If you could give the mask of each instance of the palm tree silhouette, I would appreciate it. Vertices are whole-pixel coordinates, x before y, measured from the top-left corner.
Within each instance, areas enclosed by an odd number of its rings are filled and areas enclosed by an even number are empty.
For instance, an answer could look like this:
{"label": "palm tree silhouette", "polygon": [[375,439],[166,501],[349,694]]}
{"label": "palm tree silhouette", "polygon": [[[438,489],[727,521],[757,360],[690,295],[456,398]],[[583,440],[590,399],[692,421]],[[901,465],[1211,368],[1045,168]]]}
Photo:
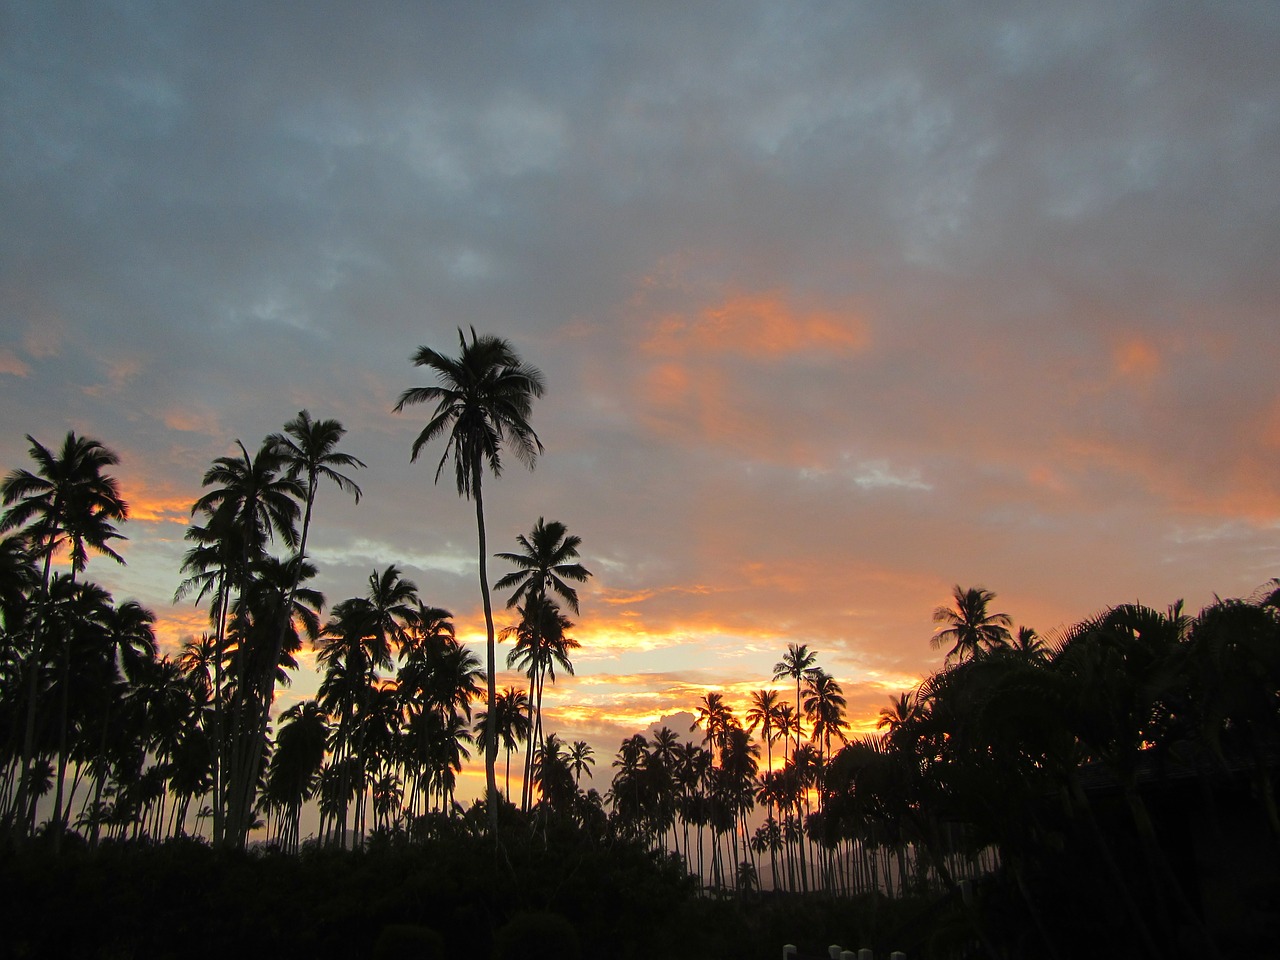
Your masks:
{"label": "palm tree silhouette", "polygon": [[[119,457],[98,441],[68,432],[57,454],[27,435],[30,453],[38,472],[22,469],[11,472],[0,485],[0,500],[8,509],[0,519],[0,534],[20,528],[31,557],[44,559],[40,593],[47,605],[52,557],[60,545],[69,543],[72,577],[86,568],[90,548],[123,564],[123,559],[110,545],[110,540],[123,539],[113,524],[127,519],[128,507],[120,494],[117,481],[102,471],[119,463]],[[35,743],[38,680],[44,655],[45,628],[39,623],[35,626],[32,647],[25,666],[27,677],[27,709],[23,744],[22,773],[14,809],[22,812],[27,803]],[[15,837],[22,839],[31,826],[27,817],[14,817]]]}
{"label": "palm tree silhouette", "polygon": [[752,733],[759,727],[766,745],[767,755],[767,770],[772,770],[772,745],[782,727],[782,719],[779,709],[781,705],[777,691],[770,689],[752,691],[748,709],[745,716],[747,730]]}
{"label": "palm tree silhouette", "polygon": [[[575,672],[569,654],[581,645],[566,633],[574,626],[551,599],[528,600],[523,608],[517,608],[521,614],[520,624],[502,630],[502,639],[514,636],[517,641],[507,657],[507,665],[521,668],[529,678],[529,704],[531,731],[528,754],[530,761],[526,766],[526,784],[532,781],[532,759],[542,744],[542,702],[547,676],[554,685],[556,664],[571,675]],[[532,789],[525,789],[522,806],[526,810],[532,801]]]}
{"label": "palm tree silhouette", "polygon": [[594,750],[585,740],[575,740],[571,746],[568,757],[569,767],[574,777],[575,784],[579,783],[581,774],[585,773],[590,777],[592,776],[591,767],[595,765]]}
{"label": "palm tree silhouette", "polygon": [[776,681],[785,678],[794,679],[796,687],[795,714],[794,713],[796,751],[800,748],[802,732],[800,719],[802,715],[800,684],[807,671],[814,667],[817,657],[816,652],[810,652],[806,644],[797,644],[793,643],[788,645],[787,654],[775,665],[772,679]]}
{"label": "palm tree silhouette", "polygon": [[1011,640],[1008,628],[1013,624],[1012,618],[1006,613],[990,613],[987,608],[996,595],[982,587],[963,589],[956,585],[953,589],[953,606],[938,606],[933,613],[933,621],[944,625],[931,639],[932,647],[939,648],[952,645],[945,658],[945,662],[963,661],[979,655],[984,651],[1007,646]]}
{"label": "palm tree silhouette", "polygon": [[[295,481],[303,477],[303,513],[301,532],[291,565],[292,579],[282,609],[292,609],[294,597],[303,576],[308,538],[320,479],[328,479],[359,502],[363,491],[353,480],[339,472],[338,468],[363,468],[365,464],[353,456],[339,451],[335,448],[347,431],[339,421],[331,419],[315,421],[304,408],[285,425],[283,433],[271,434],[265,444],[273,445],[288,478]],[[258,711],[255,728],[257,737],[265,736],[274,695],[275,673],[265,672],[256,677],[260,685],[256,692]],[[273,662],[281,658],[290,624],[290,618],[281,618],[274,653],[266,658]]]}
{"label": "palm tree silhouette", "polygon": [[[242,597],[250,590],[254,562],[264,554],[267,545],[277,534],[291,550],[299,541],[296,526],[305,492],[300,483],[282,472],[286,460],[274,442],[266,441],[252,457],[240,440],[235,441],[240,455],[217,457],[202,478],[202,486],[210,489],[192,506],[192,515],[202,514],[206,525],[189,528],[187,536],[198,544],[188,554],[183,569],[199,571],[179,588],[179,595],[198,582],[201,597],[209,588],[210,576],[216,569],[219,596],[210,613],[216,619],[219,650],[224,652],[231,591]],[[221,676],[215,677],[214,845],[220,845],[228,838],[234,846],[244,846],[249,828],[251,791],[246,772],[254,767],[254,758],[244,756],[244,729],[257,724],[250,700],[260,687],[245,674],[245,648],[238,646],[231,673],[236,680],[230,699],[232,726],[229,737],[221,730],[223,713]],[[220,670],[223,657],[219,655],[214,665]],[[222,756],[229,746],[230,757]]]}
{"label": "palm tree silhouette", "polygon": [[499,693],[494,705],[498,715],[496,723],[491,727],[488,722],[488,711],[481,711],[477,714],[475,731],[477,744],[481,749],[487,749],[486,737],[491,729],[495,731],[505,752],[505,794],[510,803],[510,755],[521,743],[529,741],[531,729],[529,713],[530,706],[527,694],[523,691],[508,687]]}
{"label": "palm tree silhouette", "polygon": [[[472,328],[470,342],[459,328],[460,355],[454,359],[423,345],[413,356],[412,363],[435,372],[438,385],[411,388],[403,392],[394,409],[398,412],[408,405],[427,403],[436,405],[431,418],[412,444],[411,459],[415,463],[423,448],[437,437],[447,436],[446,447],[434,477],[437,483],[447,461],[453,457],[457,493],[475,502],[478,544],[478,570],[486,628],[489,723],[496,723],[496,670],[495,633],[487,571],[487,553],[481,475],[486,464],[496,478],[500,475],[502,446],[508,444],[518,459],[532,467],[543,446],[529,423],[533,399],[541,396],[545,388],[541,371],[523,362],[506,340],[488,335],[479,337]],[[491,832],[496,836],[498,824],[496,772],[497,736],[486,736],[486,781]]]}
{"label": "palm tree silhouette", "polygon": [[577,592],[564,581],[584,582],[592,574],[577,561],[581,538],[575,535],[568,535],[565,525],[557,520],[547,524],[540,516],[529,536],[517,535],[517,542],[523,549],[521,553],[499,553],[495,556],[512,564],[518,569],[502,577],[494,586],[497,591],[516,587],[506,604],[509,608],[515,606],[523,599],[539,599],[545,597],[549,588],[563,599],[576,614],[579,609]]}

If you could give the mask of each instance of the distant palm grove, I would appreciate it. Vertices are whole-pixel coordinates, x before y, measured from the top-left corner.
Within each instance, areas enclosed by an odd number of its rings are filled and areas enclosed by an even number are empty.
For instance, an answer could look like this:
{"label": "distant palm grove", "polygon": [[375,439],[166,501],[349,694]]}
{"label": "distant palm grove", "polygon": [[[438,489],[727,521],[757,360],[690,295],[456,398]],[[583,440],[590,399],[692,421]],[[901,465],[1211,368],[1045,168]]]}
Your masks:
{"label": "distant palm grove", "polygon": [[[408,451],[413,460],[438,443],[434,480],[447,473],[476,511],[477,573],[487,630],[483,659],[456,639],[451,612],[432,605],[394,562],[373,571],[351,596],[332,603],[309,585],[318,573],[306,550],[329,494],[360,498],[360,460],[343,450],[344,426],[300,410],[278,433],[211,462],[195,502],[176,594],[208,611],[208,628],[177,651],[158,651],[152,611],[114,597],[87,577],[91,563],[116,562],[129,507],[111,472],[118,458],[104,443],[71,433],[53,447],[28,436],[31,464],[5,476],[0,534],[0,712],[3,752],[0,815],[5,850],[69,854],[195,836],[215,850],[240,851],[258,841],[285,855],[467,840],[549,843],[555,835],[677,866],[704,895],[743,903],[762,896],[917,901],[949,912],[962,932],[916,947],[915,956],[1038,956],[1083,934],[1080,925],[1119,929],[1137,955],[1174,955],[1188,943],[1214,951],[1253,936],[1250,917],[1224,920],[1206,897],[1177,810],[1185,806],[1210,830],[1246,817],[1250,841],[1276,861],[1280,831],[1274,776],[1280,749],[1280,581],[1247,598],[1219,600],[1197,614],[1122,604],[1043,637],[997,610],[990,590],[959,587],[934,614],[941,669],[883,706],[877,736],[851,736],[843,690],[807,644],[779,642],[779,663],[744,705],[711,691],[693,706],[694,728],[632,735],[617,748],[606,789],[591,746],[543,728],[545,685],[572,671],[579,585],[592,576],[566,523],[539,517],[508,551],[492,552],[485,525],[483,479],[500,477],[507,453],[531,468],[543,449],[529,418],[544,379],[502,339],[459,331],[456,356],[422,348],[411,358],[435,383],[405,390],[395,410],[425,405],[430,415]],[[322,676],[318,695],[273,716],[272,706],[305,643],[316,647]],[[485,763],[486,795],[467,808],[455,799],[456,777],[472,757]],[[506,665],[525,674],[522,686],[497,689],[497,643],[508,643]],[[510,612],[496,624],[492,593]],[[503,564],[491,587],[488,561]]]}

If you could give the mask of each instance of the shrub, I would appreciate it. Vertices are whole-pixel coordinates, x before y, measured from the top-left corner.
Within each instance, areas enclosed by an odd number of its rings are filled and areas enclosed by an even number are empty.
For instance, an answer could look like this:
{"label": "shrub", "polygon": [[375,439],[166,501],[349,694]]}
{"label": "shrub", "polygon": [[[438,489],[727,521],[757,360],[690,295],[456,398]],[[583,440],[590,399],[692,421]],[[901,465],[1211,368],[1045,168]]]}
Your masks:
{"label": "shrub", "polygon": [[542,912],[521,912],[512,916],[508,922],[494,934],[493,955],[494,960],[580,960],[581,951],[578,934],[569,921],[559,914]]}

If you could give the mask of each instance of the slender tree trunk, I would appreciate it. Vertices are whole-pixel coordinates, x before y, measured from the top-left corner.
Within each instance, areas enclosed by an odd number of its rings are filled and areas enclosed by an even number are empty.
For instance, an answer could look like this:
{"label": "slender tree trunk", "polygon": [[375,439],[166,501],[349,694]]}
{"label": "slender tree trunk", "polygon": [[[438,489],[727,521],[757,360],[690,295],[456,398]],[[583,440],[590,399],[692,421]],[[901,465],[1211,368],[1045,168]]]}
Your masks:
{"label": "slender tree trunk", "polygon": [[[22,763],[14,809],[14,837],[16,842],[21,842],[33,825],[28,823],[27,806],[31,807],[33,819],[35,805],[29,798],[35,758],[35,738],[40,670],[44,636],[53,609],[49,589],[53,543],[51,543],[43,566],[41,602],[43,606],[43,614],[33,628],[32,650],[28,660],[28,695],[23,744]],[[57,511],[60,498],[55,498],[53,510]],[[58,532],[55,527],[52,533],[52,539],[56,540]]]}
{"label": "slender tree trunk", "polygon": [[62,653],[62,682],[60,694],[60,717],[55,789],[55,805],[50,824],[53,834],[53,851],[55,855],[61,851],[62,834],[65,826],[63,816],[64,781],[66,772],[67,732],[69,713],[70,657],[73,628],[69,623]]}
{"label": "slender tree trunk", "polygon": [[[253,806],[262,753],[256,749],[256,743],[265,740],[274,698],[276,670],[292,620],[292,608],[301,576],[317,484],[316,476],[312,472],[308,477],[308,485],[303,524],[299,546],[294,558],[294,571],[282,611],[281,623],[273,647],[273,655],[267,662],[267,668],[262,677],[247,685],[255,693],[253,729],[255,749],[248,751],[241,769],[237,772],[243,785],[242,795],[237,801],[248,812]],[[247,683],[243,677],[240,683]]]}
{"label": "slender tree trunk", "polygon": [[225,741],[223,732],[222,664],[230,587],[227,574],[227,565],[224,561],[219,580],[218,619],[215,636],[213,687],[211,693],[213,700],[213,717],[214,737],[212,756],[212,846],[219,849],[225,841],[224,793]]}
{"label": "slender tree trunk", "polygon": [[473,490],[476,507],[478,542],[478,569],[486,627],[487,679],[487,709],[485,758],[487,795],[486,799],[491,834],[496,840],[498,831],[498,809],[495,800],[497,794],[496,775],[497,741],[496,682],[496,649],[492,607],[487,574],[487,551],[481,482],[480,458],[478,450],[471,463]]}

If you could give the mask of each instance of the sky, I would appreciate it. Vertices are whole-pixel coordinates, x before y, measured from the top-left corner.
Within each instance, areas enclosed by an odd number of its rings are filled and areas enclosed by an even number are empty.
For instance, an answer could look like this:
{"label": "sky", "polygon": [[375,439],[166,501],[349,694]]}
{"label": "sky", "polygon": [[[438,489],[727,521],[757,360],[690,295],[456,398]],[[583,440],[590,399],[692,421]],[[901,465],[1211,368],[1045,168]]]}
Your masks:
{"label": "sky", "polygon": [[[30,466],[25,433],[52,447],[71,429],[113,448],[131,513],[122,567],[94,558],[86,576],[157,611],[167,651],[206,626],[207,610],[173,600],[191,507],[212,459],[258,443],[303,409],[346,425],[343,449],[367,462],[358,506],[333,486],[321,490],[311,544],[329,604],[362,592],[370,572],[397,563],[430,603],[452,610],[464,640],[483,642],[473,509],[435,469],[441,446],[411,464],[409,450],[429,411],[391,412],[402,390],[434,382],[409,360],[420,345],[456,354],[459,328],[505,337],[547,380],[531,420],[546,450],[531,472],[514,460],[484,490],[491,551],[511,550],[540,517],[566,523],[594,576],[581,591],[576,672],[547,693],[547,728],[596,744],[598,781],[622,738],[664,722],[685,735],[696,699],[715,689],[735,705],[765,686],[789,643],[806,643],[844,687],[854,730],[873,729],[878,709],[941,664],[931,614],[956,585],[994,590],[993,608],[1045,634],[1119,602],[1202,607],[1215,597],[1247,596],[1280,571],[1280,5],[1257,2],[649,2],[93,3],[0,1],[0,470]],[[313,693],[316,676],[303,668],[281,706]]]}

